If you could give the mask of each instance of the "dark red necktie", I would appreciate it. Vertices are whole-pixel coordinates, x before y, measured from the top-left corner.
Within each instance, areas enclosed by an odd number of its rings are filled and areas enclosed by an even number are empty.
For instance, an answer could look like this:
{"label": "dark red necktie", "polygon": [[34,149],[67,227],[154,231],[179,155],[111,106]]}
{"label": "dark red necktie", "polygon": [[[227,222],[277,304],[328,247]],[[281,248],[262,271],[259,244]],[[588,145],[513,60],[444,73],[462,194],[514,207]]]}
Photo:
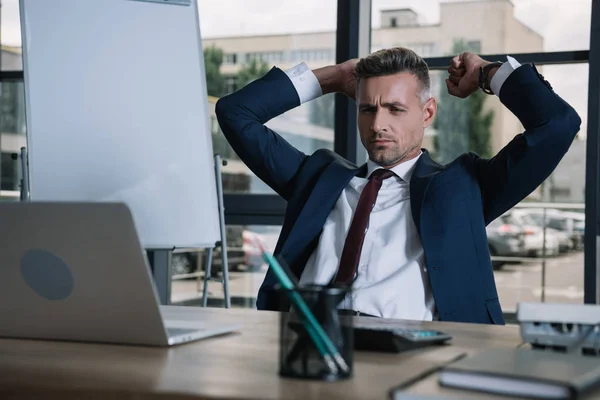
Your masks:
{"label": "dark red necktie", "polygon": [[346,238],[337,274],[334,279],[334,283],[350,284],[355,276],[358,265],[371,211],[375,204],[378,193],[382,185],[383,180],[392,177],[395,173],[386,169],[376,169],[371,175],[361,194]]}

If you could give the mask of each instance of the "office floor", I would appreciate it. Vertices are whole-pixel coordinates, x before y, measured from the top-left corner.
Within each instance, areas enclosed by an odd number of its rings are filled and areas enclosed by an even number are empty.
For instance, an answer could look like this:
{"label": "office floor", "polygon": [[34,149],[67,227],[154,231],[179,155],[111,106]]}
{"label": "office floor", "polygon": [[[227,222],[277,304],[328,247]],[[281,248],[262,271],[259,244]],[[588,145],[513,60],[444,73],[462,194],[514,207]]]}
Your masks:
{"label": "office floor", "polygon": [[[503,269],[495,272],[495,278],[502,307],[505,312],[514,312],[518,302],[527,301],[542,301],[542,264],[540,260],[535,262],[511,265],[505,265]],[[583,303],[583,252],[575,252],[550,259],[546,262],[544,296],[544,302]],[[241,307],[254,308],[256,295],[266,272],[266,265],[261,270],[252,272],[230,272],[230,294],[232,307]],[[200,297],[202,293],[202,279],[199,284],[194,278],[189,280],[176,281],[172,282],[172,303],[177,303],[191,305],[201,305]],[[223,287],[218,281],[209,282],[209,294],[208,305],[218,307],[223,306]]]}

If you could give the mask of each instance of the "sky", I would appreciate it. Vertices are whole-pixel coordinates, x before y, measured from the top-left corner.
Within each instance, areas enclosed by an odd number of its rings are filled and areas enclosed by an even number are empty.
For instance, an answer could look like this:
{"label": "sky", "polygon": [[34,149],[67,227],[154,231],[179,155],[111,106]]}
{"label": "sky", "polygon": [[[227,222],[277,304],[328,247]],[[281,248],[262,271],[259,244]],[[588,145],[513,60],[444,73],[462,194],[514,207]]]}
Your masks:
{"label": "sky", "polygon": [[[335,30],[338,0],[198,0],[202,36],[208,37],[254,35],[258,34],[293,33]],[[589,49],[591,0],[511,0],[515,8],[515,17],[544,37],[544,51],[556,51]],[[584,119],[585,125],[587,110],[587,83],[588,69],[586,65],[546,66],[543,73],[559,94],[572,104]],[[380,10],[399,8],[411,8],[419,14],[420,22],[430,24],[438,22],[440,17],[440,0],[372,0],[372,27],[379,27]],[[20,34],[18,6],[18,0],[1,0],[2,5],[0,29],[3,44],[20,46]],[[459,0],[442,0],[442,2],[450,2]]]}

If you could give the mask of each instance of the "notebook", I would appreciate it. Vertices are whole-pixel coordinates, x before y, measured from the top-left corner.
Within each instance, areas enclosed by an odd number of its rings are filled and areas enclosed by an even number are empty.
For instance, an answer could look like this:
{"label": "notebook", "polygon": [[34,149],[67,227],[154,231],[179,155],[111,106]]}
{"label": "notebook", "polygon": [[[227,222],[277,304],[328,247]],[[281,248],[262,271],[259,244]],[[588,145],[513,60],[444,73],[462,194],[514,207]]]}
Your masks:
{"label": "notebook", "polygon": [[439,374],[439,383],[444,386],[512,396],[546,399],[576,399],[580,395],[591,390],[600,382],[600,358],[589,356],[559,353],[521,348],[522,349],[495,349],[485,350],[474,355],[458,361],[444,368]]}

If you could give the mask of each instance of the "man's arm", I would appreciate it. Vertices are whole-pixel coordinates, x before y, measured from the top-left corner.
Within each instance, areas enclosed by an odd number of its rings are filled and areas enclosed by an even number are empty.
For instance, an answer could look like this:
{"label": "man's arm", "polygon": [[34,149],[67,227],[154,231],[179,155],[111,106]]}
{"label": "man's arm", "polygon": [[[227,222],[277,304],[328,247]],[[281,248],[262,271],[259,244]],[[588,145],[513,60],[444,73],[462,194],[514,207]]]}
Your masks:
{"label": "man's arm", "polygon": [[253,82],[236,92],[222,98],[216,104],[216,115],[222,131],[233,149],[245,164],[262,180],[286,200],[290,197],[294,179],[307,156],[294,147],[277,133],[264,125],[267,121],[323,94],[334,92],[346,92],[348,84],[350,71],[348,67],[340,67],[346,63],[322,68],[312,71],[303,63],[285,72],[273,67],[264,77]]}
{"label": "man's arm", "polygon": [[[502,102],[520,121],[525,129],[525,133],[519,134],[496,155],[490,159],[483,159],[471,153],[476,175],[481,188],[486,223],[490,222],[521,201],[538,187],[554,170],[569,148],[580,128],[581,119],[572,107],[557,95],[532,66],[522,65],[506,74],[507,68],[491,72],[498,74],[500,70],[504,76],[498,78],[506,80],[500,85],[494,86],[495,76],[490,85]],[[466,97],[476,90],[479,67],[487,62],[470,53],[464,53],[461,57],[455,58],[449,70],[450,76],[447,83],[449,92],[459,97]]]}

